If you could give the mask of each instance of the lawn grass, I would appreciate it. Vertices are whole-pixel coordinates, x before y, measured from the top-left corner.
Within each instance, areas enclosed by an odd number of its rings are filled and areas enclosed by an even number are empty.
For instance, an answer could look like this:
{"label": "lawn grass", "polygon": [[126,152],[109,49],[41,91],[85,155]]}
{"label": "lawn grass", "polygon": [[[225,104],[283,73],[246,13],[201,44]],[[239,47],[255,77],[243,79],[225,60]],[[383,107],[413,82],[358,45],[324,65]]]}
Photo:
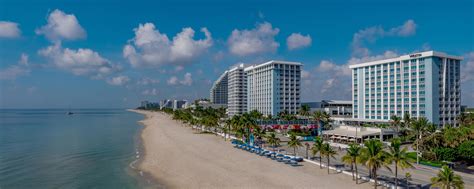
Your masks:
{"label": "lawn grass", "polygon": [[[420,160],[420,164],[429,166],[436,167],[440,168],[441,167],[446,164],[444,162],[436,161],[432,161],[426,160],[421,158]],[[408,152],[408,157],[414,162],[416,162],[416,152]]]}

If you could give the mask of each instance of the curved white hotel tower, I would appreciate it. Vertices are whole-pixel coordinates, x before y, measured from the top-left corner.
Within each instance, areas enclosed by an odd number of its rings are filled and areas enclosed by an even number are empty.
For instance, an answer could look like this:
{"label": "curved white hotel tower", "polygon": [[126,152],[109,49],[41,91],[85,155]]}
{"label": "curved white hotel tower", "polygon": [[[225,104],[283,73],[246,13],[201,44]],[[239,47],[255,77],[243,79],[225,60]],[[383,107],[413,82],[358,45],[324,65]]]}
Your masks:
{"label": "curved white hotel tower", "polygon": [[457,125],[456,117],[460,114],[460,63],[462,57],[448,55],[444,53],[429,51],[406,55],[394,58],[363,63],[349,66],[352,70],[353,118],[369,121],[389,121],[392,114],[403,117],[405,113],[409,113],[413,117],[425,117],[430,121],[440,126],[451,125]]}
{"label": "curved white hotel tower", "polygon": [[228,70],[228,100],[227,115],[231,116],[243,114],[247,109],[247,87],[246,76],[244,70],[244,64],[240,64]]}
{"label": "curved white hotel tower", "polygon": [[227,105],[228,101],[228,71],[225,71],[214,83],[211,88],[210,93],[210,99],[211,103],[216,104],[223,104]]}
{"label": "curved white hotel tower", "polygon": [[302,64],[297,62],[277,61],[273,61],[273,60],[262,64],[250,66],[244,69],[247,77],[247,111],[257,110],[265,115],[270,115],[274,116],[281,112],[285,111],[291,114],[296,114],[300,106],[300,94],[301,72]]}

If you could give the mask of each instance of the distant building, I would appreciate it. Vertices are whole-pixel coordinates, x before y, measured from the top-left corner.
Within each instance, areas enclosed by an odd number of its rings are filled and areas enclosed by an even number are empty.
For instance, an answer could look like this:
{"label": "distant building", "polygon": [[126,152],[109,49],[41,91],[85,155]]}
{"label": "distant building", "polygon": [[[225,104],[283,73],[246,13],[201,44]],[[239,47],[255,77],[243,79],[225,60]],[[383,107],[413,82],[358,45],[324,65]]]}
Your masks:
{"label": "distant building", "polygon": [[402,117],[407,113],[414,117],[425,117],[430,121],[440,126],[453,125],[457,125],[456,117],[460,114],[461,109],[460,84],[460,63],[463,58],[458,56],[452,56],[444,53],[431,51],[416,53],[383,60],[374,61],[351,65],[352,75],[353,118],[365,121],[383,121],[388,122],[393,114]]}
{"label": "distant building", "polygon": [[141,106],[139,107],[147,109],[155,108],[159,108],[160,106],[160,104],[155,102],[143,101],[141,102]]}
{"label": "distant building", "polygon": [[141,104],[140,108],[141,107],[146,108],[149,102],[150,101],[142,101]]}
{"label": "distant building", "polygon": [[186,101],[184,100],[173,100],[173,107],[172,105],[173,110],[182,109],[183,109],[185,104],[186,104]]}
{"label": "distant building", "polygon": [[312,112],[317,111],[322,111],[327,113],[332,117],[352,117],[352,101],[334,100],[323,100],[320,102],[307,102],[301,103],[302,107],[303,105],[307,105],[310,107],[310,111]]}
{"label": "distant building", "polygon": [[173,108],[173,101],[168,99],[164,99],[166,100],[161,100],[160,103],[160,107],[161,109],[166,108]]}
{"label": "distant building", "polygon": [[238,115],[242,114],[247,111],[247,79],[244,70],[244,64],[240,64],[228,70],[228,97],[227,114],[230,116]]}
{"label": "distant building", "polygon": [[226,71],[215,81],[210,90],[210,99],[211,103],[216,104],[227,104],[228,102],[228,71]]}
{"label": "distant building", "polygon": [[247,111],[257,110],[258,111],[265,115],[276,115],[281,112],[287,112],[290,114],[296,114],[300,107],[301,68],[302,64],[297,62],[277,61],[273,61],[273,60],[262,64],[250,66],[244,69],[247,80]]}

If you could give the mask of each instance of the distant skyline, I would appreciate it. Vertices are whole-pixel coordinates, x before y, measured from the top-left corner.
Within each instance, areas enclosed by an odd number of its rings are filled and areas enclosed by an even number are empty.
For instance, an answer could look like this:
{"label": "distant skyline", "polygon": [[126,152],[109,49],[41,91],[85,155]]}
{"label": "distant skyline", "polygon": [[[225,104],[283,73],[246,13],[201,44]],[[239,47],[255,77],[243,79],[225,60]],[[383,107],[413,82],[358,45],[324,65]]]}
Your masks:
{"label": "distant skyline", "polygon": [[342,100],[351,100],[351,81],[349,65],[364,61],[392,57],[427,50],[433,50],[464,57],[461,63],[462,105],[474,106],[474,5],[472,0],[448,1],[385,1],[365,0],[356,2],[336,1],[184,1],[143,1],[139,0],[127,2],[103,1],[26,1],[0,0],[0,108],[110,108],[137,107],[142,100],[157,101],[168,98],[183,99],[209,98],[209,90],[216,79],[229,67],[239,63],[254,64],[274,60],[294,61],[303,63],[302,82],[302,102],[327,99]]}

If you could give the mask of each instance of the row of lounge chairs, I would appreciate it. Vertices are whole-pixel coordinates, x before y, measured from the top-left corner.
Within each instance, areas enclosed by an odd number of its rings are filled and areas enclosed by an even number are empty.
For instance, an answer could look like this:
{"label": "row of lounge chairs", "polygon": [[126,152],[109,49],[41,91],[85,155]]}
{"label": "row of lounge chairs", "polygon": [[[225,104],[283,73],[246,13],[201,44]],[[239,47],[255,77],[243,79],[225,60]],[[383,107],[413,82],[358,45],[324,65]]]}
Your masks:
{"label": "row of lounge chairs", "polygon": [[243,143],[242,142],[237,140],[233,140],[232,143],[234,146],[236,148],[248,151],[249,152],[254,153],[258,155],[267,157],[273,160],[275,160],[279,162],[283,162],[292,166],[296,166],[300,165],[298,163],[304,160],[303,159],[303,158],[295,156],[292,156],[286,155],[272,151],[262,148]]}

